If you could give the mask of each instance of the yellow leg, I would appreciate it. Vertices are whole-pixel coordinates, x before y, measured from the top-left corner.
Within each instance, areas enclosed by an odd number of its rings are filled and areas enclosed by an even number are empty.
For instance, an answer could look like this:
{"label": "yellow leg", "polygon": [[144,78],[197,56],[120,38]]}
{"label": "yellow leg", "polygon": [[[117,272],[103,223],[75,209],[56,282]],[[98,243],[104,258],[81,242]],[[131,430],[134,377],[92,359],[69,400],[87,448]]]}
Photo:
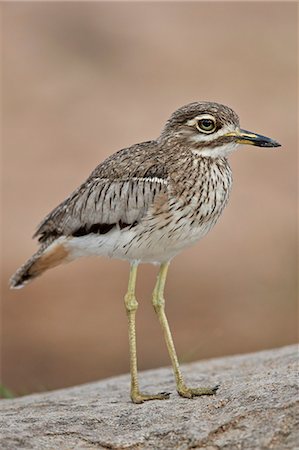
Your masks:
{"label": "yellow leg", "polygon": [[155,395],[149,395],[141,394],[139,388],[137,368],[136,336],[135,322],[136,316],[136,312],[138,305],[135,295],[135,291],[137,271],[138,263],[134,262],[131,265],[127,294],[125,296],[125,304],[128,318],[129,336],[130,361],[131,381],[131,398],[134,403],[142,403],[148,400],[158,400],[165,399],[169,398],[169,394],[163,393]]}
{"label": "yellow leg", "polygon": [[153,295],[153,305],[163,330],[165,339],[173,368],[178,392],[182,397],[191,398],[195,396],[206,395],[212,395],[216,393],[218,386],[211,388],[206,388],[202,387],[198,388],[189,388],[185,385],[182,374],[180,370],[179,364],[174,345],[171,333],[165,311],[164,289],[169,265],[169,262],[161,264],[161,265]]}

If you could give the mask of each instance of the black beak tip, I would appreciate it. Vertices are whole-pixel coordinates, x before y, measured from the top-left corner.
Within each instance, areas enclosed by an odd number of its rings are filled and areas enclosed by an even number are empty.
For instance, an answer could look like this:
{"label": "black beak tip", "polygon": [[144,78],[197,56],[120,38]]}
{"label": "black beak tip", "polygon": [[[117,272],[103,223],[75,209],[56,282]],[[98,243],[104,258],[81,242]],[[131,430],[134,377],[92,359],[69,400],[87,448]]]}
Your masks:
{"label": "black beak tip", "polygon": [[266,148],[280,147],[281,145],[280,143],[275,140],[265,136],[242,129],[241,128],[240,133],[237,137],[237,140],[241,143],[247,143],[256,146]]}
{"label": "black beak tip", "polygon": [[265,141],[260,143],[259,145],[262,147],[281,147],[281,144],[279,142],[272,140],[268,141]]}

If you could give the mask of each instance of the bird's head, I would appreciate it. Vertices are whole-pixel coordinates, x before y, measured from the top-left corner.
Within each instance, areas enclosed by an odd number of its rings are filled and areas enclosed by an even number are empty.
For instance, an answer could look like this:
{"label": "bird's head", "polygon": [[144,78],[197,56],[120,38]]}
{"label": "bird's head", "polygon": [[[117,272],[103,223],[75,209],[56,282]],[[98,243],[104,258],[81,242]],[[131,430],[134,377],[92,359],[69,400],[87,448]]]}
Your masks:
{"label": "bird's head", "polygon": [[269,138],[240,128],[238,115],[229,107],[217,103],[209,102],[194,102],[180,108],[173,113],[167,122],[160,137],[160,140],[172,144],[177,143],[188,147],[195,153],[200,156],[211,157],[220,157],[225,156],[234,150],[240,144],[248,144],[261,147],[279,147],[279,143]]}

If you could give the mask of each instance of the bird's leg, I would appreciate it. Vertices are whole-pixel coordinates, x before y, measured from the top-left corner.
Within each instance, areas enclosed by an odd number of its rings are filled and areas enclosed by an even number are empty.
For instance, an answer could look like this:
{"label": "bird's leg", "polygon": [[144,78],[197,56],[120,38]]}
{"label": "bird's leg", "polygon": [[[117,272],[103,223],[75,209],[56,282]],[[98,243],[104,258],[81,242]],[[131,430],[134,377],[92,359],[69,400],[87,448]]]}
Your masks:
{"label": "bird's leg", "polygon": [[131,398],[134,403],[142,403],[148,400],[156,400],[165,399],[169,398],[169,394],[163,393],[155,395],[147,395],[140,393],[138,380],[137,365],[136,338],[136,330],[135,325],[136,311],[138,307],[138,303],[135,296],[135,291],[137,271],[138,263],[134,262],[131,265],[130,273],[129,277],[128,290],[125,296],[125,305],[127,313],[128,318],[129,338],[130,360],[131,382]]}
{"label": "bird's leg", "polygon": [[185,383],[181,372],[172,337],[165,311],[164,289],[169,265],[169,262],[161,264],[155,288],[153,294],[153,305],[163,330],[165,339],[172,364],[176,382],[177,390],[180,396],[190,398],[202,395],[212,395],[216,393],[218,386],[211,388],[206,388],[202,387],[196,388],[188,388]]}

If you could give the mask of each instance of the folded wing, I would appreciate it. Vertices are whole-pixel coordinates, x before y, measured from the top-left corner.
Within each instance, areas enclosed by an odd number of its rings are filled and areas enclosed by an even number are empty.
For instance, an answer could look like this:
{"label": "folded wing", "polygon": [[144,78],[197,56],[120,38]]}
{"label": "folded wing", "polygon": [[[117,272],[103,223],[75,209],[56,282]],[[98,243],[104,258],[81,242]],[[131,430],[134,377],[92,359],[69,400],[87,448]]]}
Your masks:
{"label": "folded wing", "polygon": [[45,218],[39,226],[34,236],[38,236],[40,243],[52,241],[61,236],[80,236],[92,233],[106,234],[115,226],[122,228],[135,225],[142,219],[159,194],[167,192],[168,184],[168,176],[162,163],[156,159],[151,158],[151,148],[150,143],[142,144],[149,146],[148,153],[144,153],[142,146],[130,148],[119,152],[118,163],[116,167],[115,158],[104,161],[79,188],[49,214]]}

